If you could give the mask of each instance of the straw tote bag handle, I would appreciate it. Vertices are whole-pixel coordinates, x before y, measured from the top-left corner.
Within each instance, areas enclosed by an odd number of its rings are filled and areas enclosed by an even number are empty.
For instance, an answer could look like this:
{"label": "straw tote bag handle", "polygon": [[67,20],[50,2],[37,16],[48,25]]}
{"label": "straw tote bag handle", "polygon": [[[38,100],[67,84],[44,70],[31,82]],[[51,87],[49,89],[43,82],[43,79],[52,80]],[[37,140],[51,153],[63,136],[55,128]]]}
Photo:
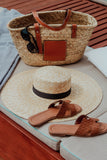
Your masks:
{"label": "straw tote bag handle", "polygon": [[55,28],[47,25],[47,24],[40,19],[38,13],[36,11],[31,13],[33,14],[33,15],[37,22],[43,26],[54,31],[58,31],[64,29],[67,23],[68,22],[71,15],[71,9],[68,9],[67,12],[67,14],[62,25],[58,27],[55,27]]}

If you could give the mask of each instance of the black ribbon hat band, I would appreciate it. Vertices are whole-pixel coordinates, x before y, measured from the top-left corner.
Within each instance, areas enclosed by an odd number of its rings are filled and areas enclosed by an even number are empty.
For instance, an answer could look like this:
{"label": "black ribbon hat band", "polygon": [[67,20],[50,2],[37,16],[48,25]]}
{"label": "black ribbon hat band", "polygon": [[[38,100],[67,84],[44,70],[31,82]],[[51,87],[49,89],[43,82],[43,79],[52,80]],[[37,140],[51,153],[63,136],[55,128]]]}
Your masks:
{"label": "black ribbon hat band", "polygon": [[32,88],[34,93],[40,97],[48,99],[59,99],[64,98],[70,95],[71,91],[71,87],[68,91],[62,93],[56,94],[50,94],[39,91],[33,86],[33,88]]}

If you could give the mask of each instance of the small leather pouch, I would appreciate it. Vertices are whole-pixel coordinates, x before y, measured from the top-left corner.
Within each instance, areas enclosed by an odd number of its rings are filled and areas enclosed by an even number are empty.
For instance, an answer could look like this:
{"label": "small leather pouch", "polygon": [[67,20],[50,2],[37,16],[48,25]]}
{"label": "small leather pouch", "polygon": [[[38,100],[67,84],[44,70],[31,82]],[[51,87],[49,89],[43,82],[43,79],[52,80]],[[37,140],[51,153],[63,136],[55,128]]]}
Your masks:
{"label": "small leather pouch", "polygon": [[66,56],[66,41],[64,40],[48,40],[44,41],[44,60],[47,61],[64,61]]}

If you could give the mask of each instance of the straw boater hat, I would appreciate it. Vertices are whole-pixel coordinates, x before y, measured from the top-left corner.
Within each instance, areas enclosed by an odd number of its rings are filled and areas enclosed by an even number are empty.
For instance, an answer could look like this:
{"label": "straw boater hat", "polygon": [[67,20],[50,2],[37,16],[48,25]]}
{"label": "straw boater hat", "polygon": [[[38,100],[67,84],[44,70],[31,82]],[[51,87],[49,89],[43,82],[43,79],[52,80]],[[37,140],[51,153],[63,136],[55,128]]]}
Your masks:
{"label": "straw boater hat", "polygon": [[4,88],[1,94],[2,100],[8,109],[9,109],[17,115],[23,118],[27,119],[31,116],[40,112],[47,110],[48,106],[53,102],[59,99],[67,100],[71,100],[71,103],[79,104],[82,108],[82,112],[73,117],[68,118],[64,119],[58,119],[53,121],[58,121],[76,119],[79,115],[83,114],[87,114],[92,111],[98,106],[101,101],[102,97],[102,91],[96,81],[87,75],[78,71],[71,69],[66,69],[62,67],[52,66],[46,66],[35,70],[35,69],[27,71],[25,71],[16,75],[10,79]]}

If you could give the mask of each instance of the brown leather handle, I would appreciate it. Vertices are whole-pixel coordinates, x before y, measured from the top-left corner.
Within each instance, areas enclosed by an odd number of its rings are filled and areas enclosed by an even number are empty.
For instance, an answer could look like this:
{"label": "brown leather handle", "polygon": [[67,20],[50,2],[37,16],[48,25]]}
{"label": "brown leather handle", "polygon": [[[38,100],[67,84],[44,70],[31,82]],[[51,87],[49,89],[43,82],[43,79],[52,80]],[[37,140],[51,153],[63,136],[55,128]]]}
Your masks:
{"label": "brown leather handle", "polygon": [[54,27],[49,26],[39,18],[39,16],[37,12],[32,12],[33,15],[37,22],[43,26],[54,31],[58,31],[64,29],[71,15],[71,9],[68,9],[67,12],[66,18],[64,20],[63,24],[61,26],[57,27],[54,28]]}
{"label": "brown leather handle", "polygon": [[39,25],[38,23],[34,23],[35,31],[37,43],[39,49],[39,53],[43,54],[42,53],[42,47],[41,36],[40,32]]}

